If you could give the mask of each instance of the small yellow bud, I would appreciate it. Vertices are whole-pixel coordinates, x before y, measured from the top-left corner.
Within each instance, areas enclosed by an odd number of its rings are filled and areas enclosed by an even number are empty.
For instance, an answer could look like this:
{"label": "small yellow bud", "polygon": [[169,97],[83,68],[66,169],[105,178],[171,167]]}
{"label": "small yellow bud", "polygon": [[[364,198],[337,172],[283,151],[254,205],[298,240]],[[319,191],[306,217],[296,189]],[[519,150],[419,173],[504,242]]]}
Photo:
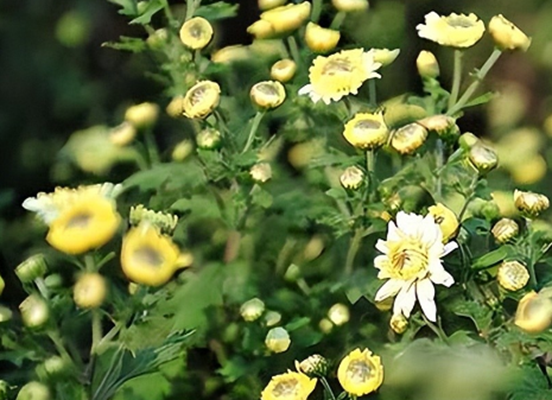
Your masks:
{"label": "small yellow bud", "polygon": [[335,303],[329,310],[327,315],[331,322],[337,326],[340,326],[348,322],[350,318],[349,308],[345,305],[341,303]]}
{"label": "small yellow bud", "polygon": [[314,235],[310,240],[305,247],[303,251],[303,257],[306,262],[311,261],[319,257],[325,248],[325,244],[323,238],[319,235]]}
{"label": "small yellow bud", "polygon": [[259,9],[263,11],[267,10],[284,5],[285,4],[287,0],[258,0],[258,3]]}
{"label": "small yellow bud", "polygon": [[349,12],[362,11],[368,9],[369,5],[368,0],[332,0],[333,5],[338,11],[345,12]]}
{"label": "small yellow bud", "polygon": [[301,278],[301,271],[300,267],[296,264],[292,263],[293,264],[290,264],[286,271],[284,275],[284,277],[287,281],[294,282]]}
{"label": "small yellow bud", "polygon": [[543,211],[549,208],[550,203],[548,198],[544,195],[532,192],[526,192],[520,191],[516,189],[514,192],[514,203],[517,209],[524,214],[529,217],[533,218],[539,215]]}
{"label": "small yellow bud", "polygon": [[213,36],[213,29],[209,21],[201,17],[194,17],[184,22],[179,33],[181,42],[186,46],[194,50],[204,49],[211,40]]}
{"label": "small yellow bud", "polygon": [[465,132],[459,137],[458,142],[461,148],[462,148],[467,151],[468,150],[472,148],[475,144],[479,143],[479,138],[472,133],[470,132]]}
{"label": "small yellow bud", "polygon": [[257,39],[261,40],[263,39],[267,39],[272,37],[276,34],[273,25],[269,22],[261,19],[256,21],[247,28],[247,32],[252,35]]}
{"label": "small yellow bud", "polygon": [[264,320],[266,326],[268,327],[272,327],[280,323],[282,316],[279,312],[273,311],[270,310],[265,313]]}
{"label": "small yellow bud", "polygon": [[334,49],[337,45],[340,39],[340,31],[324,28],[310,21],[307,25],[305,32],[305,41],[310,50],[316,53],[326,53]]}
{"label": "small yellow bud", "polygon": [[390,49],[385,48],[381,48],[379,49],[373,49],[374,53],[374,60],[376,63],[380,63],[383,67],[387,66],[393,62],[395,61],[395,60],[398,56],[400,52],[400,49],[388,50]]}
{"label": "small yellow bud", "polygon": [[311,10],[311,2],[305,1],[298,4],[290,4],[274,8],[264,12],[260,16],[261,20],[269,22],[272,26],[275,32],[279,34],[297,29],[309,18]]}
{"label": "small yellow bud", "polygon": [[284,328],[280,327],[276,327],[271,329],[267,334],[265,340],[265,344],[267,348],[271,351],[275,353],[280,353],[285,352],[290,347],[291,341],[289,334]]}
{"label": "small yellow bud", "polygon": [[28,258],[21,263],[16,267],[15,272],[18,277],[22,283],[27,283],[31,282],[40,277],[44,276],[47,271],[46,257],[42,254],[37,254]]}
{"label": "small yellow bud", "polygon": [[501,244],[507,243],[511,239],[517,235],[519,231],[519,227],[517,223],[513,220],[508,218],[502,218],[494,225],[491,231],[496,241]]}
{"label": "small yellow bud", "polygon": [[374,149],[378,148],[385,144],[389,135],[389,131],[381,113],[371,114],[373,113],[357,113],[353,118],[345,124],[343,134],[346,140],[352,145],[363,150]]}
{"label": "small yellow bud", "polygon": [[48,387],[42,383],[35,381],[31,381],[23,386],[17,395],[16,400],[50,400],[51,398],[50,391]]}
{"label": "small yellow bud", "polygon": [[126,122],[130,123],[137,129],[145,128],[154,124],[157,120],[159,112],[159,107],[155,103],[145,102],[140,104],[131,106],[126,110],[124,118]]}
{"label": "small yellow bud", "polygon": [[393,314],[390,321],[390,327],[395,333],[399,334],[403,334],[406,330],[408,326],[408,321],[401,313],[397,314]]}
{"label": "small yellow bud", "polygon": [[391,309],[393,306],[393,297],[389,297],[381,301],[375,303],[376,308],[381,311],[385,312],[391,310]]}
{"label": "small yellow bud", "polygon": [[73,297],[76,305],[81,308],[88,309],[98,308],[102,304],[106,297],[107,293],[107,285],[104,277],[97,273],[84,273],[78,278],[73,290]]}
{"label": "small yellow bud", "polygon": [[434,115],[422,119],[417,122],[426,128],[429,132],[433,132],[437,133],[439,137],[446,138],[450,138],[457,137],[460,133],[459,127],[455,124],[455,119],[449,116],[445,115]]}
{"label": "small yellow bud", "polygon": [[111,129],[109,135],[109,139],[115,146],[123,147],[127,145],[133,141],[136,135],[136,128],[131,123],[127,122],[123,122],[123,123],[114,128]]}
{"label": "small yellow bud", "polygon": [[175,96],[169,103],[166,107],[165,110],[168,115],[173,118],[178,118],[183,116],[184,114],[184,96]]}
{"label": "small yellow bud", "polygon": [[470,148],[468,157],[472,165],[478,170],[480,174],[485,174],[497,167],[498,163],[498,157],[496,151],[482,143],[483,142],[479,141]]}
{"label": "small yellow bud", "polygon": [[531,43],[531,39],[524,34],[520,29],[501,14],[500,14],[493,17],[489,23],[488,28],[490,34],[497,47],[503,50],[515,50],[520,49],[526,52]]}
{"label": "small yellow bud", "polygon": [[439,64],[434,54],[430,51],[422,50],[419,54],[416,60],[416,64],[419,75],[423,78],[437,78],[440,74],[440,69]]}
{"label": "small yellow bud", "polygon": [[257,320],[263,313],[265,309],[265,305],[263,301],[258,298],[254,298],[247,301],[241,305],[240,310],[240,314],[245,321],[250,322]]}
{"label": "small yellow bud", "polygon": [[184,115],[191,119],[203,119],[206,117],[218,106],[220,98],[220,86],[215,82],[206,80],[198,82],[188,90],[184,98],[183,105]]}
{"label": "small yellow bud", "polygon": [[319,329],[325,334],[329,334],[333,329],[334,325],[329,319],[325,318],[323,318],[319,323]]}
{"label": "small yellow bud", "polygon": [[196,137],[196,142],[199,148],[206,149],[214,149],[218,147],[221,142],[221,133],[217,130],[208,128],[199,132]]}
{"label": "small yellow bud", "polygon": [[283,85],[277,81],[264,81],[254,84],[250,91],[250,97],[252,102],[261,109],[272,109],[281,105],[284,101],[286,97],[286,93]]}
{"label": "small yellow bud", "polygon": [[396,151],[403,155],[406,154],[411,154],[424,144],[428,134],[427,129],[416,123],[412,123],[398,129],[392,134],[391,145]]}
{"label": "small yellow bud", "polygon": [[300,362],[295,362],[296,367],[297,371],[301,372],[305,374],[310,377],[322,377],[326,375],[328,371],[328,363],[326,359],[322,356],[318,354],[314,354]]}
{"label": "small yellow bud", "polygon": [[136,294],[140,287],[140,285],[136,283],[132,282],[130,282],[127,287],[128,292],[131,296],[132,295]]}
{"label": "small yellow bud", "polygon": [[258,163],[251,167],[250,171],[250,175],[253,180],[259,183],[264,183],[272,178],[272,171],[271,167],[269,163]]}
{"label": "small yellow bud", "polygon": [[172,152],[171,157],[173,161],[181,162],[183,161],[192,153],[193,149],[193,145],[191,141],[189,140],[184,140],[180,142],[174,147],[174,148]]}
{"label": "small yellow bud", "polygon": [[454,212],[445,206],[441,203],[437,203],[436,205],[431,206],[428,208],[429,214],[433,216],[435,221],[439,226],[442,232],[442,242],[446,243],[456,236],[459,227],[459,223],[457,218]]}
{"label": "small yellow bud", "polygon": [[282,59],[273,64],[271,68],[271,78],[275,80],[283,83],[287,82],[293,78],[297,69],[297,65],[293,60],[289,59]]}
{"label": "small yellow bud", "polygon": [[359,188],[364,180],[364,172],[356,166],[353,166],[346,168],[339,178],[342,186],[346,189],[354,190]]}
{"label": "small yellow bud", "polygon": [[497,280],[500,286],[510,291],[516,291],[526,286],[528,282],[530,277],[529,273],[526,268],[523,264],[517,261],[504,261],[499,267],[497,273]]}
{"label": "small yellow bud", "polygon": [[529,333],[539,333],[547,329],[552,322],[552,300],[541,293],[537,294],[535,291],[531,291],[524,296],[520,301],[517,308],[514,322],[516,326]]}
{"label": "small yellow bud", "polygon": [[49,311],[48,306],[46,302],[43,298],[36,294],[30,294],[19,306],[20,310],[23,324],[29,328],[37,328],[42,326],[48,321],[49,317]]}

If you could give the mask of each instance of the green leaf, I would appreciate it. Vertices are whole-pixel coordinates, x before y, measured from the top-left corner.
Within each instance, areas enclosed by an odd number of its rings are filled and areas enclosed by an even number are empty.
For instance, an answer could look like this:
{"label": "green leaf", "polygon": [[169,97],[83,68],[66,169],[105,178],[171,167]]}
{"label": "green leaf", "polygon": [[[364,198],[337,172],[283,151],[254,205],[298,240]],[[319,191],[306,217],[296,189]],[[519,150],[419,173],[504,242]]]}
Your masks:
{"label": "green leaf", "polygon": [[173,203],[170,207],[170,210],[182,213],[189,213],[191,218],[195,220],[207,219],[212,218],[216,219],[221,218],[220,211],[216,201],[209,195],[192,195],[191,198],[182,198]]}
{"label": "green leaf", "polygon": [[552,391],[548,388],[546,378],[536,365],[526,365],[519,370],[521,378],[511,394],[510,400],[549,400],[552,396]]}
{"label": "green leaf", "polygon": [[251,195],[251,203],[265,209],[269,208],[273,202],[273,198],[270,193],[262,188],[258,185],[255,185],[252,190]]}
{"label": "green leaf", "polygon": [[347,195],[346,191],[342,188],[339,188],[335,187],[337,188],[332,188],[328,190],[325,192],[328,196],[333,198],[337,200],[345,200],[347,199]]}
{"label": "green leaf", "polygon": [[513,254],[515,249],[508,245],[506,246],[502,246],[497,249],[490,252],[474,260],[472,264],[472,269],[484,269],[492,266],[502,261]]}
{"label": "green leaf", "polygon": [[212,4],[206,5],[200,7],[195,11],[194,15],[202,17],[210,21],[221,19],[230,18],[237,16],[238,12],[239,4],[232,4],[221,1]]}
{"label": "green leaf", "polygon": [[147,48],[146,42],[139,38],[130,37],[124,36],[120,36],[119,42],[105,42],[101,45],[104,47],[112,48],[116,50],[120,50],[129,51],[135,53],[139,53],[145,51]]}
{"label": "green leaf", "polygon": [[137,13],[137,8],[135,0],[107,0],[110,2],[118,5],[122,8],[119,10],[119,14],[130,16],[135,16]]}
{"label": "green leaf", "polygon": [[146,191],[158,189],[165,185],[171,186],[171,190],[180,187],[185,187],[191,189],[202,185],[206,182],[206,178],[201,168],[195,163],[187,162],[189,163],[166,163],[157,165],[148,170],[138,172],[128,178],[123,182],[124,190],[136,187],[142,191]]}
{"label": "green leaf", "polygon": [[457,315],[470,318],[476,326],[479,332],[487,331],[490,326],[492,322],[493,313],[489,308],[482,305],[475,301],[458,301],[452,305],[452,311]]}
{"label": "green leaf", "polygon": [[163,9],[164,5],[160,0],[150,0],[140,16],[130,21],[130,24],[138,24],[145,25],[150,23],[153,16],[158,12]]}
{"label": "green leaf", "polygon": [[487,103],[498,95],[494,92],[488,92],[484,94],[477,97],[466,103],[463,107],[464,108],[472,107],[475,106]]}
{"label": "green leaf", "polygon": [[298,317],[300,318],[296,318],[287,324],[285,325],[285,329],[289,332],[299,329],[309,324],[311,320],[309,317]]}

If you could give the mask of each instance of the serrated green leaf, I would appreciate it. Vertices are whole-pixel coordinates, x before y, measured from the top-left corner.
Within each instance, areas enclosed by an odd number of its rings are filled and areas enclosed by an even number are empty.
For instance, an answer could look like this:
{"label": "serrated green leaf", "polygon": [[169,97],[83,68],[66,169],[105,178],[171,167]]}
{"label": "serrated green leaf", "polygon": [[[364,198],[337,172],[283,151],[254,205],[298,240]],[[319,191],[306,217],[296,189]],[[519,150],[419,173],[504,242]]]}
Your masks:
{"label": "serrated green leaf", "polygon": [[232,4],[221,1],[212,4],[200,6],[195,12],[195,16],[200,16],[210,21],[214,21],[219,19],[230,18],[237,16],[238,12],[239,4]]}
{"label": "serrated green leaf", "polygon": [[153,16],[158,12],[163,9],[164,6],[162,2],[158,0],[150,0],[140,16],[130,21],[130,24],[138,24],[145,25],[150,23]]}
{"label": "serrated green leaf", "polygon": [[135,0],[107,0],[110,2],[118,5],[122,8],[119,10],[119,14],[125,15],[128,16],[135,16],[137,13],[137,9]]}
{"label": "serrated green leaf", "polygon": [[490,326],[492,322],[493,312],[489,308],[484,306],[480,304],[475,301],[460,301],[453,304],[452,307],[452,311],[457,315],[470,318],[476,326],[478,331],[481,332],[486,331]]}
{"label": "serrated green leaf", "polygon": [[206,182],[206,179],[202,169],[197,164],[189,162],[190,163],[166,163],[157,165],[148,170],[138,172],[129,177],[123,183],[124,191],[137,186],[141,191],[147,191],[161,188],[164,185],[171,185],[172,190],[178,187],[186,187],[190,189],[200,186]]}
{"label": "serrated green leaf", "polygon": [[145,51],[147,48],[145,41],[139,38],[120,36],[119,42],[104,42],[101,46],[120,50],[129,51],[135,53],[139,53]]}

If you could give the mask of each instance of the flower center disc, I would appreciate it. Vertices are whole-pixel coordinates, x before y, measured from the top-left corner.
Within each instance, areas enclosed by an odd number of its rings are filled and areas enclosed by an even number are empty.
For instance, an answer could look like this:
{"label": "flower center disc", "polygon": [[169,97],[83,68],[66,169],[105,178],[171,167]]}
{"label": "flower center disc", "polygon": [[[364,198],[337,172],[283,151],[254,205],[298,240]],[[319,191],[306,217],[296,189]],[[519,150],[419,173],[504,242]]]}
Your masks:
{"label": "flower center disc", "polygon": [[89,214],[77,214],[77,215],[70,219],[67,224],[67,228],[85,228],[93,217]]}
{"label": "flower center disc", "polygon": [[296,389],[298,383],[296,379],[290,379],[285,381],[277,383],[274,388],[273,393],[276,397],[283,397],[287,396],[292,395],[295,393]]}
{"label": "flower center disc", "polygon": [[362,133],[367,130],[375,130],[380,129],[381,125],[378,121],[370,120],[362,120],[355,124],[354,129],[355,133],[361,134]]}
{"label": "flower center disc", "polygon": [[153,267],[158,267],[162,265],[164,261],[163,257],[159,253],[159,252],[148,246],[146,246],[136,250],[133,254],[133,258],[138,262],[142,263],[147,264]]}
{"label": "flower center disc", "polygon": [[465,18],[459,17],[455,18],[450,18],[448,22],[450,26],[451,26],[455,28],[469,28],[473,27],[473,22],[470,20]]}
{"label": "flower center disc", "polygon": [[204,87],[199,87],[193,92],[191,96],[190,103],[194,106],[198,104],[202,101],[203,97],[205,94],[207,89]]}
{"label": "flower center disc", "polygon": [[351,380],[360,383],[364,382],[368,380],[371,374],[372,369],[370,367],[365,361],[354,361],[350,363],[347,369],[347,377]]}
{"label": "flower center disc", "polygon": [[422,272],[426,270],[428,265],[428,259],[427,250],[423,248],[421,243],[411,241],[403,244],[390,254],[391,268],[392,274],[401,279],[409,280],[417,276]]}
{"label": "flower center disc", "polygon": [[333,76],[344,72],[347,73],[351,72],[353,69],[350,63],[347,59],[338,59],[340,58],[330,61],[323,67],[322,72],[323,75],[328,75]]}

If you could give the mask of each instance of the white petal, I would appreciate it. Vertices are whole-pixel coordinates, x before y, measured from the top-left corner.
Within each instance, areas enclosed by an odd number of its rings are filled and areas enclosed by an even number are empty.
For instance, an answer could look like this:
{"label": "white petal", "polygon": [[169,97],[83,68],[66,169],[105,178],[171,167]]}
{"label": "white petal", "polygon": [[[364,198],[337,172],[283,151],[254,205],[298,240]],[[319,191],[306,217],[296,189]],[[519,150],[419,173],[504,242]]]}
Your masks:
{"label": "white petal", "polygon": [[458,248],[458,244],[456,242],[452,241],[453,242],[448,242],[444,247],[443,252],[441,256],[444,256],[448,254],[457,248]]}
{"label": "white petal", "polygon": [[380,287],[375,296],[375,301],[381,301],[389,297],[395,296],[401,289],[405,283],[402,280],[390,279],[385,284]]}
{"label": "white petal", "polygon": [[380,269],[385,268],[389,261],[388,260],[388,256],[386,255],[380,255],[374,258],[374,266],[376,269]]}
{"label": "white petal", "polygon": [[436,307],[434,299],[435,294],[435,290],[433,285],[429,279],[424,279],[416,282],[416,294],[421,307],[424,314],[430,321],[435,322],[436,320]]}
{"label": "white petal", "polygon": [[387,254],[389,250],[388,249],[387,242],[380,239],[376,242],[375,248],[376,247],[377,251],[378,249],[381,253],[386,254]]}
{"label": "white petal", "polygon": [[421,225],[419,227],[419,231],[421,240],[426,244],[431,247],[436,243],[440,243],[442,240],[442,235],[440,227],[436,224],[431,214],[428,214],[423,220]]}
{"label": "white petal", "polygon": [[298,90],[298,95],[306,95],[304,94],[310,95],[310,94],[312,91],[312,86],[311,84],[307,84]]}
{"label": "white petal", "polygon": [[388,225],[387,241],[395,242],[401,239],[401,232],[393,221],[390,221]]}
{"label": "white petal", "polygon": [[408,236],[416,236],[418,232],[418,226],[423,222],[423,217],[415,214],[409,214],[401,211],[397,215],[396,219],[397,223],[397,227]]}
{"label": "white petal", "polygon": [[443,285],[447,287],[450,287],[455,282],[453,277],[441,266],[439,267],[441,268],[432,268],[429,277],[433,283]]}
{"label": "white petal", "polygon": [[413,281],[409,281],[404,283],[402,288],[397,295],[394,302],[393,311],[394,314],[402,313],[407,319],[410,315],[412,310],[415,304],[416,299],[415,286]]}

